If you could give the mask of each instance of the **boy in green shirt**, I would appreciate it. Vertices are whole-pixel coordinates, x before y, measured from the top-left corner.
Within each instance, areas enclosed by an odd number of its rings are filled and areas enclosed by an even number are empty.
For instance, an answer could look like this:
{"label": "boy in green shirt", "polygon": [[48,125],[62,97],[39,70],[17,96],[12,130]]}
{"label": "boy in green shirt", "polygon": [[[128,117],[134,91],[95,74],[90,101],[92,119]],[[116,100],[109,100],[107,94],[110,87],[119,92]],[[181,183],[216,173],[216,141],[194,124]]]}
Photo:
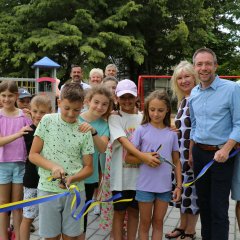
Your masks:
{"label": "boy in green shirt", "polygon": [[[92,174],[93,170],[92,159],[92,155],[94,151],[93,141],[90,131],[86,133],[81,133],[78,129],[80,123],[78,119],[79,114],[83,106],[84,95],[81,85],[74,83],[67,83],[62,90],[58,103],[61,113],[48,114],[43,117],[35,131],[35,135],[30,153],[29,158],[35,165],[39,166],[39,174],[40,178],[38,186],[39,196],[42,196],[67,191],[66,186],[73,184],[77,185],[80,191],[81,199],[81,203],[84,204],[85,197],[84,184],[84,179]],[[71,215],[71,201],[73,196],[68,196],[47,203],[39,204],[39,234],[46,239],[57,240],[61,238],[65,239],[74,240],[78,238],[83,231],[82,226],[79,222],[74,220]],[[51,176],[56,179],[64,179],[65,185],[52,182],[47,180]]]}

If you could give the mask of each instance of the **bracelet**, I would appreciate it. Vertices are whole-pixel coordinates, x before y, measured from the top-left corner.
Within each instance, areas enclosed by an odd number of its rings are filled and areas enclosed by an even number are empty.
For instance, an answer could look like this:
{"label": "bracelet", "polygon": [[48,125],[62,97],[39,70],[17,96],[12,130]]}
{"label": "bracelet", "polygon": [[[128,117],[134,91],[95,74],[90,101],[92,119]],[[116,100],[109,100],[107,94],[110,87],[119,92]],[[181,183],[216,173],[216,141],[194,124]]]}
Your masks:
{"label": "bracelet", "polygon": [[174,187],[177,188],[180,190],[182,190],[182,187],[178,186]]}
{"label": "bracelet", "polygon": [[96,129],[94,134],[93,132],[92,135],[92,136],[96,136],[98,133]]}

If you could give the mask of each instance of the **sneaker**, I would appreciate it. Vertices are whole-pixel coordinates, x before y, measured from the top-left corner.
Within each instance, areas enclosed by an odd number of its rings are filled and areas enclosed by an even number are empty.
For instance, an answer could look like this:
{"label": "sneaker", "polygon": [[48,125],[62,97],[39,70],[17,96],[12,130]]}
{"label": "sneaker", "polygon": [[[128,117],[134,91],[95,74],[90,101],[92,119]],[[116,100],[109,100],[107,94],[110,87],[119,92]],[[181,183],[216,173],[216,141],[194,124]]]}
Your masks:
{"label": "sneaker", "polygon": [[96,215],[100,215],[101,210],[100,209],[100,205],[99,204],[95,206],[94,209],[93,213]]}

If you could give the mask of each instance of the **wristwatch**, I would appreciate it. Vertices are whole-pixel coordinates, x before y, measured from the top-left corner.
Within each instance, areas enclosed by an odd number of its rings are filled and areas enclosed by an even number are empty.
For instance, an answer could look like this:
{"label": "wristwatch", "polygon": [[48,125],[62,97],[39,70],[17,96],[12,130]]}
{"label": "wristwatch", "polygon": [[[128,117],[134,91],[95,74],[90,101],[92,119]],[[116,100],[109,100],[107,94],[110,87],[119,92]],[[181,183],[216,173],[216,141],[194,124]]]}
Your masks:
{"label": "wristwatch", "polygon": [[92,136],[96,136],[98,133],[96,129],[94,133],[92,133]]}

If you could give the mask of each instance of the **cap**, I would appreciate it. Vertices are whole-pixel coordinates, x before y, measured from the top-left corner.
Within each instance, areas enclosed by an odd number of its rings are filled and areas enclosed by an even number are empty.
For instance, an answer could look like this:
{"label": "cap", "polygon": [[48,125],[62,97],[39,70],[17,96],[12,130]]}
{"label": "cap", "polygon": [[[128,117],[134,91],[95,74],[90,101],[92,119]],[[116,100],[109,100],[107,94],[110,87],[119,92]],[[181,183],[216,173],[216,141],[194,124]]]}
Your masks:
{"label": "cap", "polygon": [[129,94],[127,93],[134,95],[136,98],[137,96],[137,88],[136,84],[132,81],[128,79],[123,79],[125,80],[121,80],[117,85],[115,93],[117,96],[118,97],[119,97],[125,94]]}
{"label": "cap", "polygon": [[20,99],[23,98],[27,97],[31,98],[32,96],[28,91],[27,89],[23,88],[19,88],[18,93],[19,93],[19,97]]}

